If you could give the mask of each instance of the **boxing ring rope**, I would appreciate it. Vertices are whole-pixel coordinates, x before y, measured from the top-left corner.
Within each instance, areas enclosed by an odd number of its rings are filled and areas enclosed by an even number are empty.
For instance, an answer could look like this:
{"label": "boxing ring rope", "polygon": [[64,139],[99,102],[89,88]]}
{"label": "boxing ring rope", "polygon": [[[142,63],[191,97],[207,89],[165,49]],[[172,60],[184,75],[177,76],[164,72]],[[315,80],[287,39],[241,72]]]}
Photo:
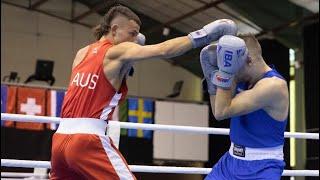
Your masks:
{"label": "boxing ring rope", "polygon": [[[127,122],[123,122],[111,121],[114,123],[119,123],[120,127],[126,129],[138,129],[151,130],[158,131],[156,130],[164,131],[168,131],[188,133],[204,134],[225,135],[229,135],[229,129],[225,128],[213,128],[199,127],[183,126],[171,125],[151,124],[133,123]],[[1,120],[13,121],[22,122],[28,122],[51,123],[59,123],[61,119],[61,118],[56,117],[38,116],[29,115],[15,114],[1,113]],[[314,139],[319,140],[319,133],[311,133],[291,132],[285,132],[284,136],[287,138],[308,139]]]}
{"label": "boxing ring rope", "polygon": [[[150,124],[146,124],[122,122],[111,121],[118,125],[122,128],[129,129],[139,129],[150,130],[171,131],[183,133],[209,134],[222,135],[229,135],[229,129],[223,128],[210,128],[200,127],[182,126],[170,125]],[[159,173],[191,174],[208,174],[211,170],[211,168],[203,168],[185,167],[151,166],[128,165],[132,172]],[[1,113],[1,120],[24,122],[56,123],[60,123],[61,118],[55,117],[38,116],[28,115],[15,114]],[[1,166],[12,167],[39,168],[50,168],[50,161],[41,161],[21,160],[5,159],[1,159]],[[319,170],[284,170],[282,176],[319,176]],[[285,138],[314,139],[319,140],[319,133],[315,133],[285,132]],[[1,176],[8,175],[5,177],[17,177],[13,175],[19,175],[19,173],[1,173]]]}
{"label": "boxing ring rope", "polygon": [[[211,170],[211,168],[205,168],[183,167],[161,166],[151,166],[133,165],[129,165],[130,170],[133,172],[157,173],[164,173],[185,174],[208,174]],[[48,161],[39,161],[23,160],[1,159],[1,166],[12,167],[36,168],[50,168],[50,162]],[[319,171],[317,170],[284,170],[282,176],[319,176]],[[1,176],[3,175],[1,172]]]}
{"label": "boxing ring rope", "polygon": [[40,175],[32,173],[28,173],[12,172],[1,172],[1,179],[6,178],[27,178],[31,177],[36,178],[36,177],[42,179],[42,178],[46,178],[49,176],[47,175]]}

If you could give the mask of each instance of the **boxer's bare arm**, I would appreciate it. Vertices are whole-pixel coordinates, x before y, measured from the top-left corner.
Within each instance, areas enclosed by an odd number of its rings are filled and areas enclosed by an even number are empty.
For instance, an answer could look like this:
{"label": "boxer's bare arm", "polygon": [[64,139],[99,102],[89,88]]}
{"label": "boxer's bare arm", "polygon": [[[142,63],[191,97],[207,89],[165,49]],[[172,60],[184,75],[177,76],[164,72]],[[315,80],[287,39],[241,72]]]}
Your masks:
{"label": "boxer's bare arm", "polygon": [[215,109],[214,114],[216,119],[220,120],[225,119],[236,116],[244,115],[259,109],[263,109],[272,117],[277,120],[282,120],[286,119],[288,111],[288,94],[286,82],[278,78],[267,78],[259,81],[252,89],[244,91],[240,93],[233,98],[231,90],[226,90],[218,88],[216,97],[215,98]]}
{"label": "boxer's bare arm", "polygon": [[130,61],[135,61],[148,59],[163,58],[168,58],[178,56],[192,49],[192,43],[190,39],[186,36],[185,37],[181,37],[172,39],[158,44],[152,45],[141,46],[135,43],[127,42],[122,43],[111,48],[110,48],[106,54],[106,59],[109,60],[118,60],[123,62]]}
{"label": "boxer's bare arm", "polygon": [[166,41],[162,43],[151,45],[142,46],[138,44],[130,42],[125,42],[114,46],[109,49],[106,53],[104,60],[104,72],[106,77],[113,86],[117,89],[120,87],[123,78],[120,72],[122,68],[123,68],[125,64],[140,60],[160,58],[167,58],[177,56],[184,53],[192,48],[192,44],[189,38],[187,36],[178,38]]}
{"label": "boxer's bare arm", "polygon": [[[210,99],[211,109],[214,116],[215,114],[215,103],[216,95],[210,95]],[[236,93],[236,89],[237,83],[238,82],[234,81],[230,91],[232,95],[232,97],[235,97]]]}
{"label": "boxer's bare arm", "polygon": [[131,61],[135,61],[147,59],[164,58],[168,58],[178,56],[185,53],[193,48],[204,46],[214,41],[218,40],[221,36],[226,35],[235,35],[238,29],[236,24],[232,20],[226,19],[220,19],[210,23],[206,25],[202,28],[196,31],[189,33],[188,36],[180,37],[176,38],[157,44],[153,45],[141,46],[135,43],[125,42],[115,46],[109,49],[106,55],[106,59],[108,60]]}

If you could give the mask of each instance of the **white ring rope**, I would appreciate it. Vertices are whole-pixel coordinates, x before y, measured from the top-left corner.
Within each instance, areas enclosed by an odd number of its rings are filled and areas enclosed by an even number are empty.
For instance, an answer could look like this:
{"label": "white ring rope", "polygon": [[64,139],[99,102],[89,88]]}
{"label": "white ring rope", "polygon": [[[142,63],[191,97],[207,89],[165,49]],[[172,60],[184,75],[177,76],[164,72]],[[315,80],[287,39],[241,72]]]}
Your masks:
{"label": "white ring rope", "polygon": [[[135,123],[123,122],[117,122],[113,121],[113,123],[119,123],[121,128],[132,129],[156,130],[167,131],[182,132],[202,134],[229,135],[229,129],[223,128],[208,128],[202,127],[180,126],[170,125],[148,124]],[[208,174],[211,170],[211,168],[180,167],[156,166],[150,166],[128,165],[132,172],[160,173],[190,174]],[[56,123],[60,123],[61,118],[57,117],[35,116],[29,115],[15,114],[1,113],[1,120],[24,122]],[[12,167],[39,168],[50,168],[50,161],[41,161],[21,160],[5,159],[1,159],[1,166]],[[319,170],[284,170],[282,176],[319,176]],[[285,137],[293,138],[310,139],[319,139],[319,133],[297,133],[285,132]],[[3,174],[6,175],[16,177],[15,174]]]}
{"label": "white ring rope", "polygon": [[[208,174],[211,170],[211,168],[205,168],[185,167],[181,167],[159,166],[149,166],[133,165],[129,165],[130,170],[133,172],[157,173],[164,173],[185,174]],[[39,161],[23,160],[5,159],[1,159],[1,166],[9,167],[13,167],[34,168],[50,168],[50,162],[48,161]],[[282,176],[319,176],[319,171],[317,170],[284,170]]]}
{"label": "white ring rope", "polygon": [[[202,134],[228,135],[229,135],[229,129],[225,128],[209,128],[203,127],[181,126],[171,125],[149,124],[136,123],[124,122],[119,122],[121,128],[132,129],[156,130],[167,131],[182,132]],[[15,114],[1,113],[1,120],[13,121],[24,122],[29,122],[52,123],[59,123],[61,119],[61,118],[57,117],[37,116],[29,115]],[[314,139],[319,140],[319,133],[311,133],[291,132],[285,132],[284,135],[287,138],[310,139]]]}
{"label": "white ring rope", "polygon": [[42,174],[28,173],[12,172],[1,172],[1,180],[3,177],[10,178],[14,177],[17,178],[24,178],[28,177],[39,178],[44,178],[48,177],[48,174]]}

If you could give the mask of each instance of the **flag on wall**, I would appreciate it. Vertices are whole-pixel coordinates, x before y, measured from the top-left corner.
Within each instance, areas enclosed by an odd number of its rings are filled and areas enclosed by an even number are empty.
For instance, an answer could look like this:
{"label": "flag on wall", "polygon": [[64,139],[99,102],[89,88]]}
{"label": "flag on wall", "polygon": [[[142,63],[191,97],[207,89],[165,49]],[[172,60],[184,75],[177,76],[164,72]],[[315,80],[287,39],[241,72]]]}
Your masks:
{"label": "flag on wall", "polygon": [[[149,131],[138,129],[121,129],[121,138],[119,148],[129,164],[147,164],[152,163],[153,159],[153,131]],[[128,98],[125,102],[120,105],[119,110],[119,117],[120,121],[138,123],[150,123],[148,124],[154,123],[154,101],[149,99],[135,98]]]}
{"label": "flag on wall", "polygon": [[[154,121],[154,115],[153,117],[154,111],[154,101],[149,99],[135,98],[128,98],[128,120],[129,122],[140,123],[147,123],[152,124]],[[136,137],[141,138],[152,139],[152,131],[148,130],[136,129],[128,129],[128,136],[131,137]]]}
{"label": "flag on wall", "polygon": [[[7,86],[3,85],[1,85],[1,113],[6,113],[7,99]],[[4,122],[4,121],[1,120],[1,126],[3,126]]]}
{"label": "flag on wall", "polygon": [[[4,113],[16,113],[16,103],[17,99],[16,97],[17,91],[17,87],[13,86],[1,85],[1,112]],[[3,126],[10,127],[14,127],[14,122],[12,121],[1,121],[1,125]]]}
{"label": "flag on wall", "polygon": [[[18,87],[17,96],[17,113],[20,114],[34,115],[43,116],[45,115],[46,95],[46,90],[41,88],[36,88]],[[20,129],[37,130],[44,130],[46,124],[40,123],[20,122],[16,122],[16,128]]]}
{"label": "flag on wall", "polygon": [[[60,117],[61,110],[62,108],[63,100],[65,95],[65,91],[63,90],[48,90],[46,93],[47,97],[46,106],[46,114],[47,116],[56,117]],[[56,130],[58,126],[58,124],[56,123],[51,123],[47,125],[48,129]]]}
{"label": "flag on wall", "polygon": [[6,111],[7,97],[7,86],[5,85],[1,85],[1,113],[5,113]]}

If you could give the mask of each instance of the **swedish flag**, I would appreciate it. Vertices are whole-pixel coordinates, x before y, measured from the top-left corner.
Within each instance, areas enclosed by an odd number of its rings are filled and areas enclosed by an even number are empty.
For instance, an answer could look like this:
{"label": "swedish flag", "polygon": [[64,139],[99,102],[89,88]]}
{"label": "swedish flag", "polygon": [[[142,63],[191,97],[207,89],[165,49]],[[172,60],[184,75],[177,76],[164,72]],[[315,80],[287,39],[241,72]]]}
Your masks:
{"label": "swedish flag", "polygon": [[[154,115],[153,117],[154,111],[154,101],[149,99],[135,98],[128,98],[128,120],[129,122],[140,123],[147,123],[152,124],[154,121]],[[128,136],[131,137],[136,137],[141,138],[152,139],[152,131],[148,130],[136,129],[128,129]]]}

